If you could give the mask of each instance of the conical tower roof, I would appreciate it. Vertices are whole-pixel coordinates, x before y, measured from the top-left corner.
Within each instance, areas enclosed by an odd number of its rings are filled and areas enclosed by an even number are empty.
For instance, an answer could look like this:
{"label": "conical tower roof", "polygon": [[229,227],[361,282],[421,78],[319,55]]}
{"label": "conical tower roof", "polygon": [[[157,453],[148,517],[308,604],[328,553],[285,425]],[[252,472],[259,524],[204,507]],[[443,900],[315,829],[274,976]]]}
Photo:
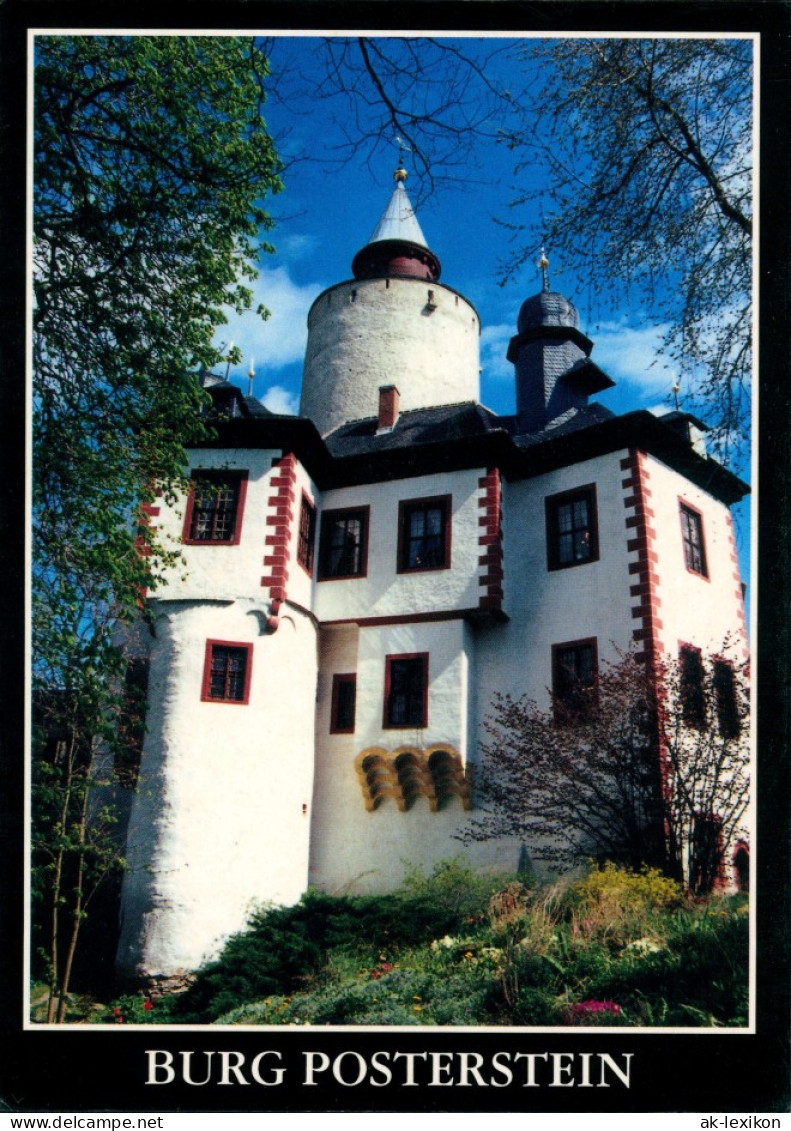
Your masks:
{"label": "conical tower roof", "polygon": [[438,258],[429,248],[404,186],[407,173],[400,165],[394,175],[395,187],[388,203],[368,242],[354,257],[352,268],[355,278],[371,278],[396,276],[435,281],[439,279],[441,266]]}
{"label": "conical tower roof", "polygon": [[402,180],[398,180],[389,202],[369,240],[369,244],[387,240],[401,240],[427,248],[428,246],[410,201]]}

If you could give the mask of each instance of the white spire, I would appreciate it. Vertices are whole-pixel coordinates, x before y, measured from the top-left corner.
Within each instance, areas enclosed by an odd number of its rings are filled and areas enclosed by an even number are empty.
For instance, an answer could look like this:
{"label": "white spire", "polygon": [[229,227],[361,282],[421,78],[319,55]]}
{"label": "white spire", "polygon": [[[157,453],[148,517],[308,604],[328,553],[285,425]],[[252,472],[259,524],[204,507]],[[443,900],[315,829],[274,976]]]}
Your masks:
{"label": "white spire", "polygon": [[398,179],[389,202],[369,240],[369,244],[387,240],[400,240],[428,248],[428,246],[406,192],[402,179]]}

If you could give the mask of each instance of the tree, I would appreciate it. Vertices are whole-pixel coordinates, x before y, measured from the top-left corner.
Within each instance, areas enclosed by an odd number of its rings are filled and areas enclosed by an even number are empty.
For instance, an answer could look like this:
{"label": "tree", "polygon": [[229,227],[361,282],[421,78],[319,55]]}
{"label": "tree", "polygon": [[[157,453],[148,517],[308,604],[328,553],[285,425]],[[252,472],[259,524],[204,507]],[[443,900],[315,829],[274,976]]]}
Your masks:
{"label": "tree", "polygon": [[[506,269],[507,277],[535,258],[537,247],[544,241],[555,262],[588,277],[593,295],[638,293],[639,300],[667,327],[663,346],[678,368],[684,407],[705,415],[718,456],[738,466],[747,456],[744,440],[749,430],[751,354],[752,114],[753,78],[752,44],[746,40],[650,39],[530,41],[519,54],[535,78],[514,104],[523,106],[521,121],[504,129],[504,140],[519,156],[515,175],[534,183],[514,196],[515,221],[509,222],[517,247]],[[535,218],[525,224],[520,214],[531,208]],[[543,181],[535,186],[535,169],[544,169]]]}
{"label": "tree", "polygon": [[[504,835],[520,837],[536,860],[556,866],[569,866],[591,857],[636,869],[644,864],[663,869],[695,890],[708,891],[718,877],[727,853],[741,834],[749,793],[749,704],[743,671],[721,659],[701,668],[693,691],[683,664],[666,658],[654,666],[629,653],[601,668],[596,686],[570,705],[568,695],[547,713],[528,699],[499,694],[485,726],[488,737],[482,748],[482,765],[472,781],[485,815],[475,820],[466,840],[484,840]],[[690,706],[692,693],[696,703],[694,718]]]}
{"label": "tree", "polygon": [[[118,865],[89,847],[99,828],[109,828],[110,813],[86,824],[97,785],[95,751],[125,740],[121,722],[127,701],[118,629],[139,614],[142,592],[153,587],[174,549],[158,545],[146,523],[146,505],[182,481],[186,446],[207,432],[201,417],[204,400],[195,372],[220,360],[212,339],[226,306],[245,309],[252,299],[243,281],[255,275],[251,261],[262,247],[258,236],[271,225],[262,198],[280,188],[278,160],[261,114],[268,64],[253,41],[204,37],[43,36],[36,39],[34,139],[33,616],[33,692],[43,711],[34,752],[38,788],[35,889],[49,908],[50,1015],[63,1016],[74,948],[85,913],[85,886]],[[47,754],[46,743],[58,733],[67,751],[58,763]],[[73,924],[64,960],[59,944],[66,916]]]}

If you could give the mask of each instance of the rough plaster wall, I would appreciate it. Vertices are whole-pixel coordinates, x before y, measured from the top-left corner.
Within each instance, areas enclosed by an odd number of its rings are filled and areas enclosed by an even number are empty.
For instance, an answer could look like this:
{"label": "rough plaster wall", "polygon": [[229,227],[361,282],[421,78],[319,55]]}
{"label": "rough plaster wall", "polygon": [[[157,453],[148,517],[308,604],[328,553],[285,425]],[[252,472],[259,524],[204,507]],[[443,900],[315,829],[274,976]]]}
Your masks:
{"label": "rough plaster wall", "polygon": [[[125,973],[167,974],[193,968],[216,953],[227,935],[243,927],[252,908],[263,902],[293,902],[306,889],[314,752],[313,704],[317,666],[316,635],[312,620],[290,608],[283,612],[275,635],[261,635],[265,621],[260,605],[251,601],[225,602],[160,603],[152,661],[148,724],[139,787],[130,821],[128,848],[130,868],[124,882],[118,967]],[[250,699],[247,705],[201,702],[206,639],[253,643]]]}
{"label": "rough plaster wall", "polygon": [[[428,751],[433,744],[448,743],[466,757],[469,753],[468,731],[471,693],[470,680],[474,667],[474,633],[462,619],[444,622],[386,626],[324,631],[322,635],[320,690],[316,726],[317,763],[310,882],[329,890],[375,891],[392,889],[402,881],[405,864],[429,870],[441,861],[461,854],[471,866],[504,871],[516,870],[520,847],[513,840],[463,847],[455,835],[468,826],[471,816],[455,796],[438,812],[431,812],[426,798],[418,798],[412,808],[402,813],[392,798],[385,798],[376,810],[368,813],[353,762],[360,753],[373,745],[390,751],[406,745]],[[383,729],[385,655],[423,651],[430,653],[428,727],[424,729]],[[354,735],[329,735],[331,672],[357,670],[357,721]]]}
{"label": "rough plaster wall", "polygon": [[[726,635],[730,635],[733,646],[729,654],[737,660],[747,657],[747,645],[736,556],[729,508],[653,457],[647,457],[647,473],[651,491],[652,521],[656,531],[655,546],[658,557],[658,594],[661,600],[662,642],[671,655],[676,655],[679,641],[696,645],[709,654],[721,652]],[[680,499],[702,514],[708,573],[707,579],[688,570],[685,563],[680,516]]]}
{"label": "rough plaster wall", "polygon": [[[363,280],[340,284],[319,295],[308,316],[308,339],[303,377],[300,414],[312,418],[322,435],[349,420],[378,416],[378,387],[395,383],[399,390],[401,410],[479,400],[479,318],[473,307],[462,297],[443,285],[411,279]],[[436,309],[427,309],[428,289],[433,291]]]}
{"label": "rough plaster wall", "polygon": [[[478,524],[480,512],[478,506],[480,468],[329,491],[323,495],[322,509],[370,505],[370,521],[367,577],[314,582],[314,612],[322,622],[355,617],[370,617],[446,611],[477,607],[479,596],[478,576],[479,568]],[[399,501],[452,494],[451,568],[447,569],[399,574],[397,568]]]}
{"label": "rough plaster wall", "polygon": [[[167,599],[230,598],[240,596],[255,596],[261,593],[261,576],[265,572],[262,563],[265,550],[267,500],[272,493],[269,481],[273,474],[272,461],[281,455],[280,450],[234,449],[230,450],[202,450],[189,452],[190,468],[245,470],[249,472],[240,545],[221,545],[181,546],[186,499],[181,499],[172,507],[160,501],[160,513],[154,521],[166,546],[172,549],[181,549],[181,561],[167,573]],[[155,590],[154,596],[165,590]]]}

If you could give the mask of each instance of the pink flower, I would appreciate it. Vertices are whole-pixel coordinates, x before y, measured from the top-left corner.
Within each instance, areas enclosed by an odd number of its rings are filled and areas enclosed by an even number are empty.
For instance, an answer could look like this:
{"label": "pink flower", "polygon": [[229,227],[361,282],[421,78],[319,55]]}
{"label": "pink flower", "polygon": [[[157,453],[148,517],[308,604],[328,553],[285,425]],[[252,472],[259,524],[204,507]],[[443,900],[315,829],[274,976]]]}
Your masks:
{"label": "pink flower", "polygon": [[154,1005],[152,1001],[146,1000],[143,1005],[144,1010],[149,1011],[154,1010]]}

